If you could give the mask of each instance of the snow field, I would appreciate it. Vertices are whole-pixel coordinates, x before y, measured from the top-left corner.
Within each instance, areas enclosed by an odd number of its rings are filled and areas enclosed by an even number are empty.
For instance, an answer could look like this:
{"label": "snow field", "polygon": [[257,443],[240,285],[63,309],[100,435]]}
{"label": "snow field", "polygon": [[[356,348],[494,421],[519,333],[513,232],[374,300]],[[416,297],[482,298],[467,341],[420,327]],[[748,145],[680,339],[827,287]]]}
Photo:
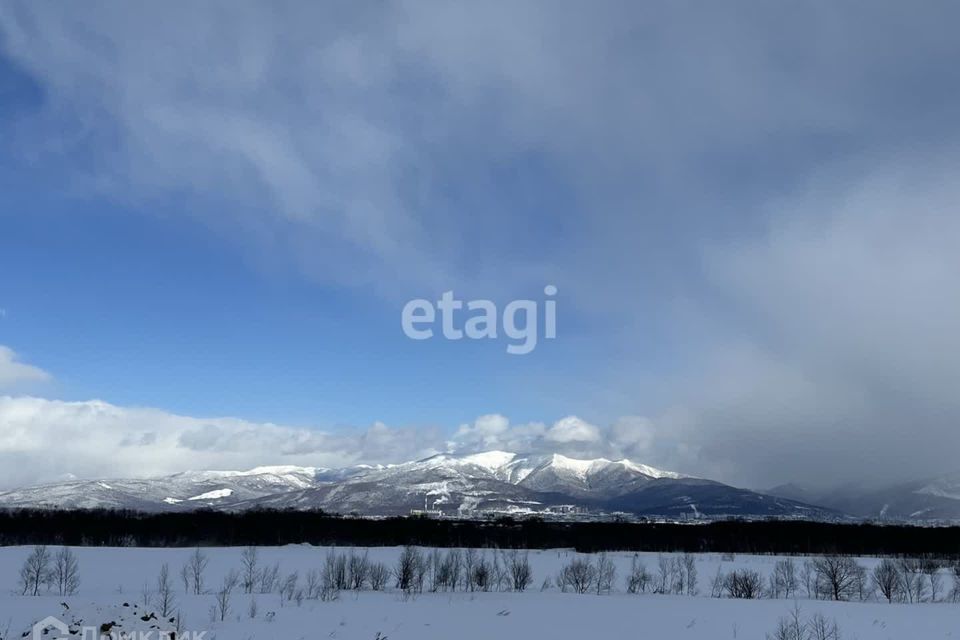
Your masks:
{"label": "snow field", "polygon": [[[738,555],[730,562],[718,554],[697,554],[698,596],[627,594],[624,586],[635,553],[629,552],[608,553],[618,569],[614,592],[608,595],[561,593],[555,585],[540,591],[545,578],[552,582],[563,566],[578,555],[593,560],[593,554],[578,554],[569,550],[529,551],[534,580],[527,592],[440,592],[407,596],[390,587],[386,592],[343,592],[333,601],[282,602],[278,593],[246,595],[238,586],[231,595],[231,610],[224,621],[211,620],[210,610],[223,577],[241,567],[241,548],[203,548],[209,562],[205,574],[206,594],[185,594],[178,573],[194,549],[74,548],[79,561],[81,582],[78,594],[64,598],[50,592],[36,597],[18,595],[18,573],[32,547],[0,548],[0,639],[18,638],[48,614],[81,621],[85,625],[114,622],[125,631],[148,630],[158,622],[139,620],[156,607],[143,605],[144,591],[152,589],[162,565],[168,563],[183,631],[203,632],[206,640],[287,640],[325,638],[368,640],[458,640],[547,638],[551,640],[621,638],[678,639],[682,640],[763,639],[794,606],[793,600],[739,600],[710,598],[710,582],[717,570],[754,569],[767,578],[779,557]],[[834,602],[797,599],[805,617],[818,612],[837,622],[845,639],[882,640],[960,638],[960,605],[952,603],[890,604],[878,602]],[[261,567],[279,562],[281,578],[296,570],[302,583],[308,570],[322,567],[328,548],[301,545],[258,548]],[[401,548],[355,549],[393,568]],[[636,554],[651,573],[656,571],[659,553]],[[870,570],[879,560],[865,557],[858,561]],[[250,618],[251,601],[256,603],[256,614]]]}

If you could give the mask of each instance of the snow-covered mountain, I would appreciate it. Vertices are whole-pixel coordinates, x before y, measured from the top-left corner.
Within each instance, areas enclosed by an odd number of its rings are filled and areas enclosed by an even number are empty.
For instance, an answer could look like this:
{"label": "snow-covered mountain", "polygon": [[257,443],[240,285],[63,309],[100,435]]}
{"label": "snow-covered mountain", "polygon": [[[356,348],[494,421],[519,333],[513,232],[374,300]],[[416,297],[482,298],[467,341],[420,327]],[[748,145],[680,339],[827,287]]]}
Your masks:
{"label": "snow-covered mountain", "polygon": [[257,468],[246,471],[191,471],[152,479],[122,479],[75,481],[26,488],[0,493],[0,506],[19,507],[94,508],[125,508],[155,510],[178,506],[195,508],[260,497],[315,486],[317,482],[335,480],[349,475],[350,470],[335,470],[307,467],[278,466]]}
{"label": "snow-covered mountain", "polygon": [[785,485],[771,489],[769,493],[782,497],[810,502],[863,518],[898,521],[931,521],[935,520],[960,521],[960,472],[931,478],[895,484],[881,488],[849,485],[818,491],[800,488],[795,485]]}
{"label": "snow-covered mountain", "polygon": [[258,468],[246,471],[197,471],[150,479],[123,479],[76,481],[26,488],[0,493],[0,507],[97,508],[126,508],[151,511],[176,511],[200,508],[241,509],[263,507],[325,510],[331,512],[395,516],[419,509],[464,515],[486,512],[538,512],[556,510],[622,511],[648,515],[768,515],[817,516],[823,513],[800,502],[763,495],[706,480],[691,478],[627,460],[577,459],[557,454],[514,454],[503,450],[463,455],[446,453],[406,463],[382,466],[363,465],[341,469],[283,466]]}

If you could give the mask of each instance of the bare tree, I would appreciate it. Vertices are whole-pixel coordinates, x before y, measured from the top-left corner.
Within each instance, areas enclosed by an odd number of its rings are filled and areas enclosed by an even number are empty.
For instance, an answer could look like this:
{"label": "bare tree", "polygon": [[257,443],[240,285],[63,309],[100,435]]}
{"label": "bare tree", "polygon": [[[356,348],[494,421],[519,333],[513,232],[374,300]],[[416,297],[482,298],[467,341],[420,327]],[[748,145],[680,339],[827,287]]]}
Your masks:
{"label": "bare tree", "polygon": [[778,560],[775,564],[773,572],[770,577],[770,593],[771,597],[776,598],[784,597],[789,599],[793,597],[798,588],[798,582],[796,564],[792,559],[786,558]]}
{"label": "bare tree", "polygon": [[926,581],[922,569],[922,564],[920,560],[913,558],[902,558],[897,563],[901,587],[904,598],[908,603],[918,603],[924,601],[926,594]]}
{"label": "bare tree", "polygon": [[492,583],[495,590],[502,591],[508,582],[508,570],[505,562],[501,562],[501,558],[495,549],[492,555],[491,569],[492,567]]}
{"label": "bare tree", "polygon": [[148,607],[153,599],[154,595],[154,591],[151,582],[148,580],[144,580],[141,588],[140,595],[142,604],[144,608]]}
{"label": "bare tree", "polygon": [[389,578],[390,572],[387,566],[381,562],[374,562],[376,563],[371,563],[368,569],[368,579],[371,590],[377,591],[381,591],[384,589]]}
{"label": "bare tree", "polygon": [[220,621],[224,621],[230,612],[231,600],[232,594],[240,580],[239,575],[235,570],[231,570],[223,579],[220,587],[215,594],[215,600],[214,611],[216,616]]}
{"label": "bare tree", "polygon": [[594,580],[597,594],[609,593],[612,589],[616,574],[616,568],[614,562],[608,557],[606,553],[600,553],[597,558]]}
{"label": "bare tree", "polygon": [[194,594],[198,595],[204,592],[204,573],[207,567],[209,560],[198,546],[189,557],[186,566],[189,579]]}
{"label": "bare tree", "polygon": [[410,546],[406,546],[402,551],[394,570],[394,574],[397,588],[406,593],[410,593],[416,591],[422,591],[425,563],[421,552],[417,548]]}
{"label": "bare tree", "polygon": [[161,567],[156,583],[155,604],[161,616],[166,617],[172,613],[175,602],[175,598],[172,583],[170,577],[168,564],[164,563]]}
{"label": "bare tree", "polygon": [[429,566],[430,592],[438,592],[443,586],[444,581],[443,570],[443,564],[442,555],[439,549],[435,548],[431,550],[428,562]]}
{"label": "bare tree", "polygon": [[281,585],[280,591],[281,599],[281,605],[284,601],[288,602],[292,601],[296,596],[298,588],[298,583],[299,577],[298,572],[292,572],[286,576]]}
{"label": "bare tree", "polygon": [[356,591],[362,590],[368,579],[369,564],[366,552],[362,555],[357,554],[351,551],[347,562],[347,577],[348,587]]}
{"label": "bare tree", "polygon": [[670,559],[669,570],[669,592],[675,594],[680,594],[684,593],[686,587],[685,578],[685,574],[681,558],[675,556]]}
{"label": "bare tree", "polygon": [[464,553],[463,564],[464,574],[463,578],[464,584],[464,591],[474,591],[474,586],[473,576],[477,558],[477,554],[476,550],[472,548],[467,548]]}
{"label": "bare tree", "polygon": [[838,600],[847,600],[856,593],[858,577],[861,573],[856,562],[852,558],[837,556],[823,556],[813,560],[813,569],[816,576],[818,594],[827,599]]}
{"label": "bare tree", "polygon": [[430,590],[435,591],[456,590],[457,585],[460,581],[460,553],[457,549],[452,549],[446,553],[446,555],[441,554],[439,549],[434,549],[430,556]]}
{"label": "bare tree", "polygon": [[807,624],[807,640],[840,640],[841,635],[837,624],[835,620],[828,620],[823,614],[818,612],[812,616]]}
{"label": "bare tree", "polygon": [[930,594],[930,598],[931,602],[937,602],[942,589],[943,580],[940,574],[941,564],[936,559],[927,557],[923,559],[921,563],[921,571],[927,577]]}
{"label": "bare tree", "polygon": [[473,568],[472,583],[472,590],[477,589],[481,591],[490,591],[492,579],[492,574],[491,567],[487,559],[486,554],[480,553],[477,558]]}
{"label": "bare tree", "polygon": [[280,569],[279,562],[275,562],[272,566],[263,568],[260,572],[259,591],[262,594],[272,593],[277,587],[279,581]]}
{"label": "bare tree", "polygon": [[189,564],[185,563],[181,568],[179,575],[182,582],[185,594],[190,593],[191,579]]}
{"label": "bare tree", "polygon": [[79,564],[76,556],[69,547],[63,546],[55,556],[53,574],[53,581],[57,587],[59,595],[64,596],[72,596],[77,592],[80,583],[79,572]]}
{"label": "bare tree", "polygon": [[459,550],[455,549],[451,549],[443,556],[437,549],[431,556],[431,591],[450,590],[455,590],[460,582],[461,570],[461,555]]}
{"label": "bare tree", "polygon": [[632,594],[645,593],[650,584],[652,577],[647,570],[645,564],[639,560],[637,554],[634,554],[631,564],[631,572],[627,579],[627,592]]}
{"label": "bare tree", "polygon": [[305,579],[306,584],[305,589],[306,597],[312,599],[321,598],[323,594],[322,591],[323,583],[321,577],[321,572],[314,568],[307,571]]}
{"label": "bare tree", "polygon": [[684,553],[681,559],[681,565],[684,576],[684,580],[686,588],[686,594],[692,596],[697,594],[698,589],[697,585],[698,581],[698,575],[695,556],[691,553]]}
{"label": "bare tree", "polygon": [[952,586],[949,597],[952,602],[960,602],[960,561],[954,561],[950,568],[950,574],[952,578]]}
{"label": "bare tree", "polygon": [[760,574],[756,571],[745,569],[731,571],[724,579],[725,590],[729,598],[746,599],[755,599],[761,596],[763,588],[763,579]]}
{"label": "bare tree", "polygon": [[900,600],[902,596],[900,577],[896,563],[892,560],[888,558],[883,558],[881,562],[874,567],[871,578],[874,589],[880,593],[890,604],[895,600]]}
{"label": "bare tree", "polygon": [[258,567],[258,549],[254,546],[247,546],[241,553],[241,582],[244,593],[251,594],[259,581],[260,577],[260,571]]}
{"label": "bare tree", "polygon": [[34,546],[32,551],[25,561],[20,571],[20,577],[21,595],[39,596],[41,586],[49,583],[51,578],[50,561],[50,552],[45,545]]}
{"label": "bare tree", "polygon": [[779,619],[777,627],[772,635],[767,634],[767,640],[808,640],[808,627],[802,618],[802,613],[799,605],[795,604],[789,615]]}
{"label": "bare tree", "polygon": [[723,596],[725,589],[725,582],[726,576],[723,572],[723,567],[722,564],[717,566],[717,570],[711,581],[711,597],[715,598],[719,598]]}
{"label": "bare tree", "polygon": [[829,620],[821,613],[814,614],[808,621],[804,621],[800,607],[795,604],[789,615],[779,619],[777,627],[773,634],[767,634],[767,640],[841,640],[841,635],[837,623],[833,620]]}
{"label": "bare tree", "polygon": [[334,549],[327,552],[323,566],[322,573],[323,592],[328,595],[347,589],[348,585],[347,562],[347,557],[343,554],[338,554]]}
{"label": "bare tree", "polygon": [[817,597],[815,573],[813,569],[813,563],[809,560],[805,560],[801,567],[800,576],[800,583],[804,589],[804,593],[807,598],[812,598]]}
{"label": "bare tree", "polygon": [[669,558],[661,554],[658,557],[658,569],[656,577],[656,583],[654,589],[655,593],[662,594],[668,593],[670,586],[670,581],[671,563]]}
{"label": "bare tree", "polygon": [[579,594],[583,594],[590,590],[596,579],[596,569],[593,564],[584,559],[575,558],[563,567],[557,581],[559,587],[565,592],[569,589]]}
{"label": "bare tree", "polygon": [[869,579],[868,573],[866,568],[858,563],[854,562],[854,571],[853,592],[860,601],[864,601],[870,596]]}
{"label": "bare tree", "polygon": [[461,579],[463,567],[462,555],[459,549],[452,549],[448,551],[446,560],[448,575],[448,585],[450,590],[455,591]]}
{"label": "bare tree", "polygon": [[507,559],[508,568],[510,576],[511,588],[515,591],[524,591],[531,583],[533,579],[531,566],[529,562],[528,554],[526,551],[521,554],[518,550],[512,550]]}

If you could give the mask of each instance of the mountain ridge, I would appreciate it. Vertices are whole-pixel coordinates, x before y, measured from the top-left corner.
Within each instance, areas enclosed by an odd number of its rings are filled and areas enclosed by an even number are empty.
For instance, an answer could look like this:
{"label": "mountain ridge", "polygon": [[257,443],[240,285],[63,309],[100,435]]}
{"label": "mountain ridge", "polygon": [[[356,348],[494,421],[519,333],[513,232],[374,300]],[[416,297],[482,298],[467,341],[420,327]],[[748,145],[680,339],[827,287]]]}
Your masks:
{"label": "mountain ridge", "polygon": [[599,515],[617,513],[678,518],[741,516],[830,517],[827,511],[802,502],[770,496],[705,479],[695,478],[625,459],[615,460],[604,458],[579,459],[557,453],[523,454],[496,450],[464,454],[447,452],[408,462],[385,465],[357,465],[336,469],[324,467],[281,465],[255,467],[248,470],[210,470],[188,471],[155,478],[76,480],[0,492],[0,508],[126,508],[147,511],[173,511],[203,508],[238,510],[266,507],[293,509],[321,509],[330,512],[366,515],[404,515],[417,512],[468,517],[493,514],[586,513]]}

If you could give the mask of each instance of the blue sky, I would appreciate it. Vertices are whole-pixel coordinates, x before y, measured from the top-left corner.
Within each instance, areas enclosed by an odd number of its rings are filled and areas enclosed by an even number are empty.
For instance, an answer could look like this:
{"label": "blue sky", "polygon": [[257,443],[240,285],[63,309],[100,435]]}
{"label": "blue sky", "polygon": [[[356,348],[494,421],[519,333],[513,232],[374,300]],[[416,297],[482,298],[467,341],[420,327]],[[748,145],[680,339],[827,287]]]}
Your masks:
{"label": "blue sky", "polygon": [[[949,381],[956,371],[956,198],[958,81],[955,6],[935,1],[922,12],[892,3],[816,3],[801,6],[683,7],[669,3],[442,5],[397,2],[340,7],[237,4],[153,9],[10,2],[0,12],[0,394],[7,394],[0,424],[10,435],[39,423],[54,440],[82,423],[105,452],[139,428],[144,409],[167,427],[169,438],[140,452],[153,473],[194,465],[393,460],[444,449],[541,448],[582,455],[630,456],[647,463],[746,484],[822,478],[822,469],[846,468],[849,477],[877,477],[876,465],[849,465],[851,458],[883,459],[905,477],[954,467],[948,452],[959,413]],[[558,336],[523,357],[506,354],[506,341],[409,341],[400,330],[403,303],[453,290],[461,299],[542,299],[547,284],[558,286]],[[11,435],[0,456],[43,450],[51,442]],[[913,425],[915,454],[903,460],[904,423]],[[87,475],[99,462],[93,453],[68,474]],[[200,452],[193,429],[220,435]]]}

